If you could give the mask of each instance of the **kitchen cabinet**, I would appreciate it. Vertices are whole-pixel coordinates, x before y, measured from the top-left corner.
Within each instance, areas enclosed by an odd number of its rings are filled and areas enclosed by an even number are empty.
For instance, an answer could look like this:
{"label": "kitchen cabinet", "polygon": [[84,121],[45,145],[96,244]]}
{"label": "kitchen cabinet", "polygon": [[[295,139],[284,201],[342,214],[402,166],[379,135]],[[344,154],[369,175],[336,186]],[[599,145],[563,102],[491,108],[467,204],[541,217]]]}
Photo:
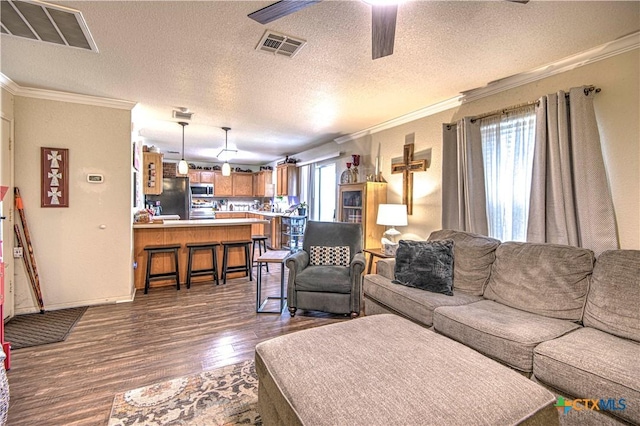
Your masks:
{"label": "kitchen cabinet", "polygon": [[249,197],[253,196],[253,173],[248,173],[237,172],[232,174],[232,196],[244,196]]}
{"label": "kitchen cabinet", "polygon": [[214,183],[214,172],[210,171],[201,171],[200,174],[200,183]]}
{"label": "kitchen cabinet", "polygon": [[274,195],[273,175],[273,171],[269,170],[257,172],[253,174],[253,189],[254,193],[253,196],[260,197],[273,197]]}
{"label": "kitchen cabinet", "polygon": [[159,153],[143,152],[143,193],[146,195],[159,195],[162,193],[163,185],[163,154]]}
{"label": "kitchen cabinet", "polygon": [[216,214],[216,219],[230,219],[247,218],[247,213],[245,212],[234,212],[224,211],[226,212],[217,211]]}
{"label": "kitchen cabinet", "polygon": [[188,171],[188,175],[190,183],[214,183],[214,172],[210,171],[191,170],[192,169]]}
{"label": "kitchen cabinet", "polygon": [[221,172],[214,172],[213,180],[214,186],[214,196],[217,197],[233,196],[233,183],[232,176],[223,176]]}
{"label": "kitchen cabinet", "polygon": [[372,182],[361,182],[363,183],[339,184],[338,211],[338,221],[343,222],[362,223],[363,230],[364,244],[363,249],[380,248],[382,235],[385,231],[385,227],[376,223],[379,204],[385,204],[387,200],[387,188],[386,183]]}
{"label": "kitchen cabinet", "polygon": [[188,175],[190,184],[191,183],[200,183],[200,171],[196,170],[189,170],[187,175]]}
{"label": "kitchen cabinet", "polygon": [[286,163],[277,166],[277,181],[276,196],[298,196],[298,172],[296,164]]}

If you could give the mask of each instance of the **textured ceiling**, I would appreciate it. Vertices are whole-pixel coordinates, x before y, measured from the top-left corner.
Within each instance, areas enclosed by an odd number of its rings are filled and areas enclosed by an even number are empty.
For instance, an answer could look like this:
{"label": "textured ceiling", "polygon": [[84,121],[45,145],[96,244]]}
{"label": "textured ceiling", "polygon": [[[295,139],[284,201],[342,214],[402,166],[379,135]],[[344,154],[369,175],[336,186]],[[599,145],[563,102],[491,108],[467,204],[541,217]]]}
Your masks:
{"label": "textured ceiling", "polygon": [[[372,61],[371,56],[371,7],[360,1],[324,1],[264,26],[248,18],[247,14],[272,2],[238,1],[101,1],[50,2],[81,10],[99,49],[98,53],[1,36],[1,72],[19,85],[135,101],[140,104],[136,124],[147,143],[158,146],[163,152],[181,150],[181,129],[172,118],[172,109],[185,106],[195,113],[184,134],[187,161],[213,161],[224,144],[223,126],[230,126],[229,147],[241,150],[232,163],[260,164],[293,154],[425,107],[501,78],[524,72],[615,39],[640,29],[640,1],[553,1],[532,0],[526,5],[504,1],[411,1],[399,5],[394,55]],[[307,44],[294,58],[278,57],[254,49],[267,29],[307,40]],[[180,158],[168,153],[166,158]]]}

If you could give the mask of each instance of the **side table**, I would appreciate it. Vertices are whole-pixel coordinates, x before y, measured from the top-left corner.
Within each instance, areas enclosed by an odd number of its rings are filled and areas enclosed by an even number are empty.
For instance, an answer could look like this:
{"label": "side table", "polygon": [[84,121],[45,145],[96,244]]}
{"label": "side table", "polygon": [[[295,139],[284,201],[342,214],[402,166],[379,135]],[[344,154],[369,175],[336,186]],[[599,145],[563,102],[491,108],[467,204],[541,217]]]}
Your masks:
{"label": "side table", "polygon": [[[284,285],[284,274],[285,266],[284,262],[291,252],[287,251],[268,251],[261,255],[257,260],[257,276],[256,313],[281,313],[286,305],[286,299]],[[268,296],[261,302],[262,284],[262,263],[281,263],[280,290],[280,296]],[[280,300],[280,311],[269,311],[265,310],[265,306],[269,300]]]}
{"label": "side table", "polygon": [[374,257],[382,258],[384,259],[389,258],[393,258],[396,256],[392,255],[388,255],[383,252],[381,248],[375,248],[373,249],[365,249],[363,250],[364,252],[369,254],[369,258],[367,268],[367,274],[371,274],[371,273],[373,262]]}

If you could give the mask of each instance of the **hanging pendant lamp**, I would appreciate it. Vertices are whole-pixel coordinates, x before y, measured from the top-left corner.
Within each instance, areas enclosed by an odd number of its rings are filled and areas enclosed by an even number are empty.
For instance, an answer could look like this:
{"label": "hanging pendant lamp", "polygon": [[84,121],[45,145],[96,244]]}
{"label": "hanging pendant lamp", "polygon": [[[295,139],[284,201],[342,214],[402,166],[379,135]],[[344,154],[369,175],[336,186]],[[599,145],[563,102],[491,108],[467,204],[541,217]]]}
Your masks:
{"label": "hanging pendant lamp", "polygon": [[231,168],[228,161],[231,153],[237,153],[237,150],[230,150],[227,148],[228,144],[228,131],[232,129],[228,127],[221,127],[225,132],[225,146],[220,152],[217,157],[220,159],[224,154],[224,163],[222,167],[222,176],[230,176],[231,172]]}
{"label": "hanging pendant lamp", "polygon": [[188,173],[188,168],[189,170],[188,163],[185,161],[184,156],[184,127],[188,125],[188,123],[186,122],[178,122],[178,124],[182,126],[182,158],[178,164],[178,174],[185,175]]}

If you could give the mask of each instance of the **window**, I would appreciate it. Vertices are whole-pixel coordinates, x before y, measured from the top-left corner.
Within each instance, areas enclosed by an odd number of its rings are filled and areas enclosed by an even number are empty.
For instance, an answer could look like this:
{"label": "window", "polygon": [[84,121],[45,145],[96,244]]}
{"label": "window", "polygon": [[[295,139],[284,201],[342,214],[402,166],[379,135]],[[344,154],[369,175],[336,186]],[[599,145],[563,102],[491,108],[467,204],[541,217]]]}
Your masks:
{"label": "window", "polygon": [[316,172],[314,189],[314,193],[316,202],[313,207],[312,218],[319,221],[334,221],[335,217],[336,199],[336,169],[335,162],[316,167]]}
{"label": "window", "polygon": [[480,124],[482,143],[489,235],[503,241],[526,241],[535,136],[535,113],[534,106],[528,106],[500,116],[494,116],[481,119]]}

